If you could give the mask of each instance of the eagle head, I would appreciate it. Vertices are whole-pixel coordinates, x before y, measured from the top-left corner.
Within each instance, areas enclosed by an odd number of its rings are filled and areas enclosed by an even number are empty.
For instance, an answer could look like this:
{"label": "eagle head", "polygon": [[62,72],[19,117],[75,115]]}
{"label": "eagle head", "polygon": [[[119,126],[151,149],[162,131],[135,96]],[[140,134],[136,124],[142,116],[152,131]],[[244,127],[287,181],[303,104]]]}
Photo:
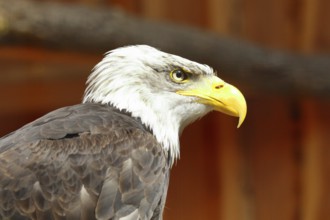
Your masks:
{"label": "eagle head", "polygon": [[238,127],[241,125],[245,118],[247,110],[246,102],[243,96],[239,90],[216,76],[215,71],[207,65],[203,65],[178,56],[166,53],[146,45],[138,45],[119,48],[107,53],[101,62],[96,65],[88,79],[83,102],[92,102],[112,105],[120,110],[124,110],[130,112],[132,116],[138,118],[152,131],[156,138],[163,146],[167,150],[171,151],[171,157],[175,159],[179,157],[179,135],[187,125],[211,111],[214,110],[233,116],[239,117]]}

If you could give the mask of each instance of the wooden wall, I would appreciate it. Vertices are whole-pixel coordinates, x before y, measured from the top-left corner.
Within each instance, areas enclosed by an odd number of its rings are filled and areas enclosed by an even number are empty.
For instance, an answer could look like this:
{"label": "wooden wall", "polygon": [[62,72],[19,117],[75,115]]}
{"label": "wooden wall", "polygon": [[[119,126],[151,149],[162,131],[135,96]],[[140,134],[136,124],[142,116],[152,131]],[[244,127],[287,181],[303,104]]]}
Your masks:
{"label": "wooden wall", "polygon": [[[240,129],[236,129],[237,120],[214,112],[187,128],[182,137],[182,156],[173,169],[168,199],[165,211],[165,219],[196,220],[210,219],[231,220],[318,220],[330,219],[330,145],[330,103],[328,98],[302,97],[286,97],[282,95],[264,95],[261,90],[259,94],[247,94],[248,112],[246,121]],[[116,6],[137,15],[150,19],[194,26],[231,37],[243,39],[266,47],[305,53],[329,53],[330,49],[330,0],[179,0],[98,0],[61,0],[72,4],[103,5],[109,7]],[[80,102],[86,78],[92,68],[101,58],[100,56],[68,51],[57,51],[29,46],[16,46],[0,45],[0,65],[2,70],[0,76],[0,135],[4,134],[55,108]]]}

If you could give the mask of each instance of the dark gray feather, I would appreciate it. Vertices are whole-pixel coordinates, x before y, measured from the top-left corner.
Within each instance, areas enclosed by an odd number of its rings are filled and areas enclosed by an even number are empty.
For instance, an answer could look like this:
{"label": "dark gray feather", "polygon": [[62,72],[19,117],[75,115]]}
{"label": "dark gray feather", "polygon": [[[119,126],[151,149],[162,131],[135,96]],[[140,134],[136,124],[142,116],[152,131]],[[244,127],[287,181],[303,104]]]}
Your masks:
{"label": "dark gray feather", "polygon": [[161,219],[161,214],[163,209],[167,190],[169,166],[167,154],[149,131],[136,119],[109,106],[88,103],[58,109],[48,114],[0,139],[0,219],[41,219],[71,219],[118,219],[130,214],[136,210],[141,219]]}

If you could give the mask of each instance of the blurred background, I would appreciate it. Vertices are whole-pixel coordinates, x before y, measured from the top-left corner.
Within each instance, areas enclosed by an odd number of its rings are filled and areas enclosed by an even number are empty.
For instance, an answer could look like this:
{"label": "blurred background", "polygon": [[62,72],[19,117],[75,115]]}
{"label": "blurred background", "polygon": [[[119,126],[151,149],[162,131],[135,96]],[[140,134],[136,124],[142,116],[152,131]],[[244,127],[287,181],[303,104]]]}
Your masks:
{"label": "blurred background", "polygon": [[326,0],[91,0],[19,0],[0,0],[0,136],[4,135],[56,108],[81,102],[87,76],[106,51],[124,45],[143,43],[213,66],[221,78],[237,86],[247,96],[248,114],[245,122],[240,129],[236,129],[237,119],[216,113],[212,113],[187,128],[181,138],[181,158],[173,168],[164,219],[197,220],[211,219],[228,220],[319,220],[329,219],[330,213],[330,69],[330,12],[330,1]]}

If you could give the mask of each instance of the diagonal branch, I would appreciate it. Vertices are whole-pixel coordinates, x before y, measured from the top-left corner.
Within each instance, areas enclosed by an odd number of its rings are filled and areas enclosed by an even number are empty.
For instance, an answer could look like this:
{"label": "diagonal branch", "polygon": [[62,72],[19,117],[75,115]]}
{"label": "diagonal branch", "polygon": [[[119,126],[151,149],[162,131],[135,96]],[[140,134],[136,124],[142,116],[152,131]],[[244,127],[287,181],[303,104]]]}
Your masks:
{"label": "diagonal branch", "polygon": [[196,29],[167,23],[154,22],[131,16],[113,8],[90,8],[78,5],[72,5],[48,2],[44,3],[25,0],[16,1],[0,0],[0,44],[30,44],[55,48],[68,48],[81,51],[102,53],[116,47],[131,44],[148,44],[159,48],[165,51],[177,54],[212,66],[221,73],[221,77],[229,81],[234,81],[252,93],[270,93],[295,96],[300,95],[330,97],[330,56],[307,56],[268,50],[240,41],[222,37]]}

